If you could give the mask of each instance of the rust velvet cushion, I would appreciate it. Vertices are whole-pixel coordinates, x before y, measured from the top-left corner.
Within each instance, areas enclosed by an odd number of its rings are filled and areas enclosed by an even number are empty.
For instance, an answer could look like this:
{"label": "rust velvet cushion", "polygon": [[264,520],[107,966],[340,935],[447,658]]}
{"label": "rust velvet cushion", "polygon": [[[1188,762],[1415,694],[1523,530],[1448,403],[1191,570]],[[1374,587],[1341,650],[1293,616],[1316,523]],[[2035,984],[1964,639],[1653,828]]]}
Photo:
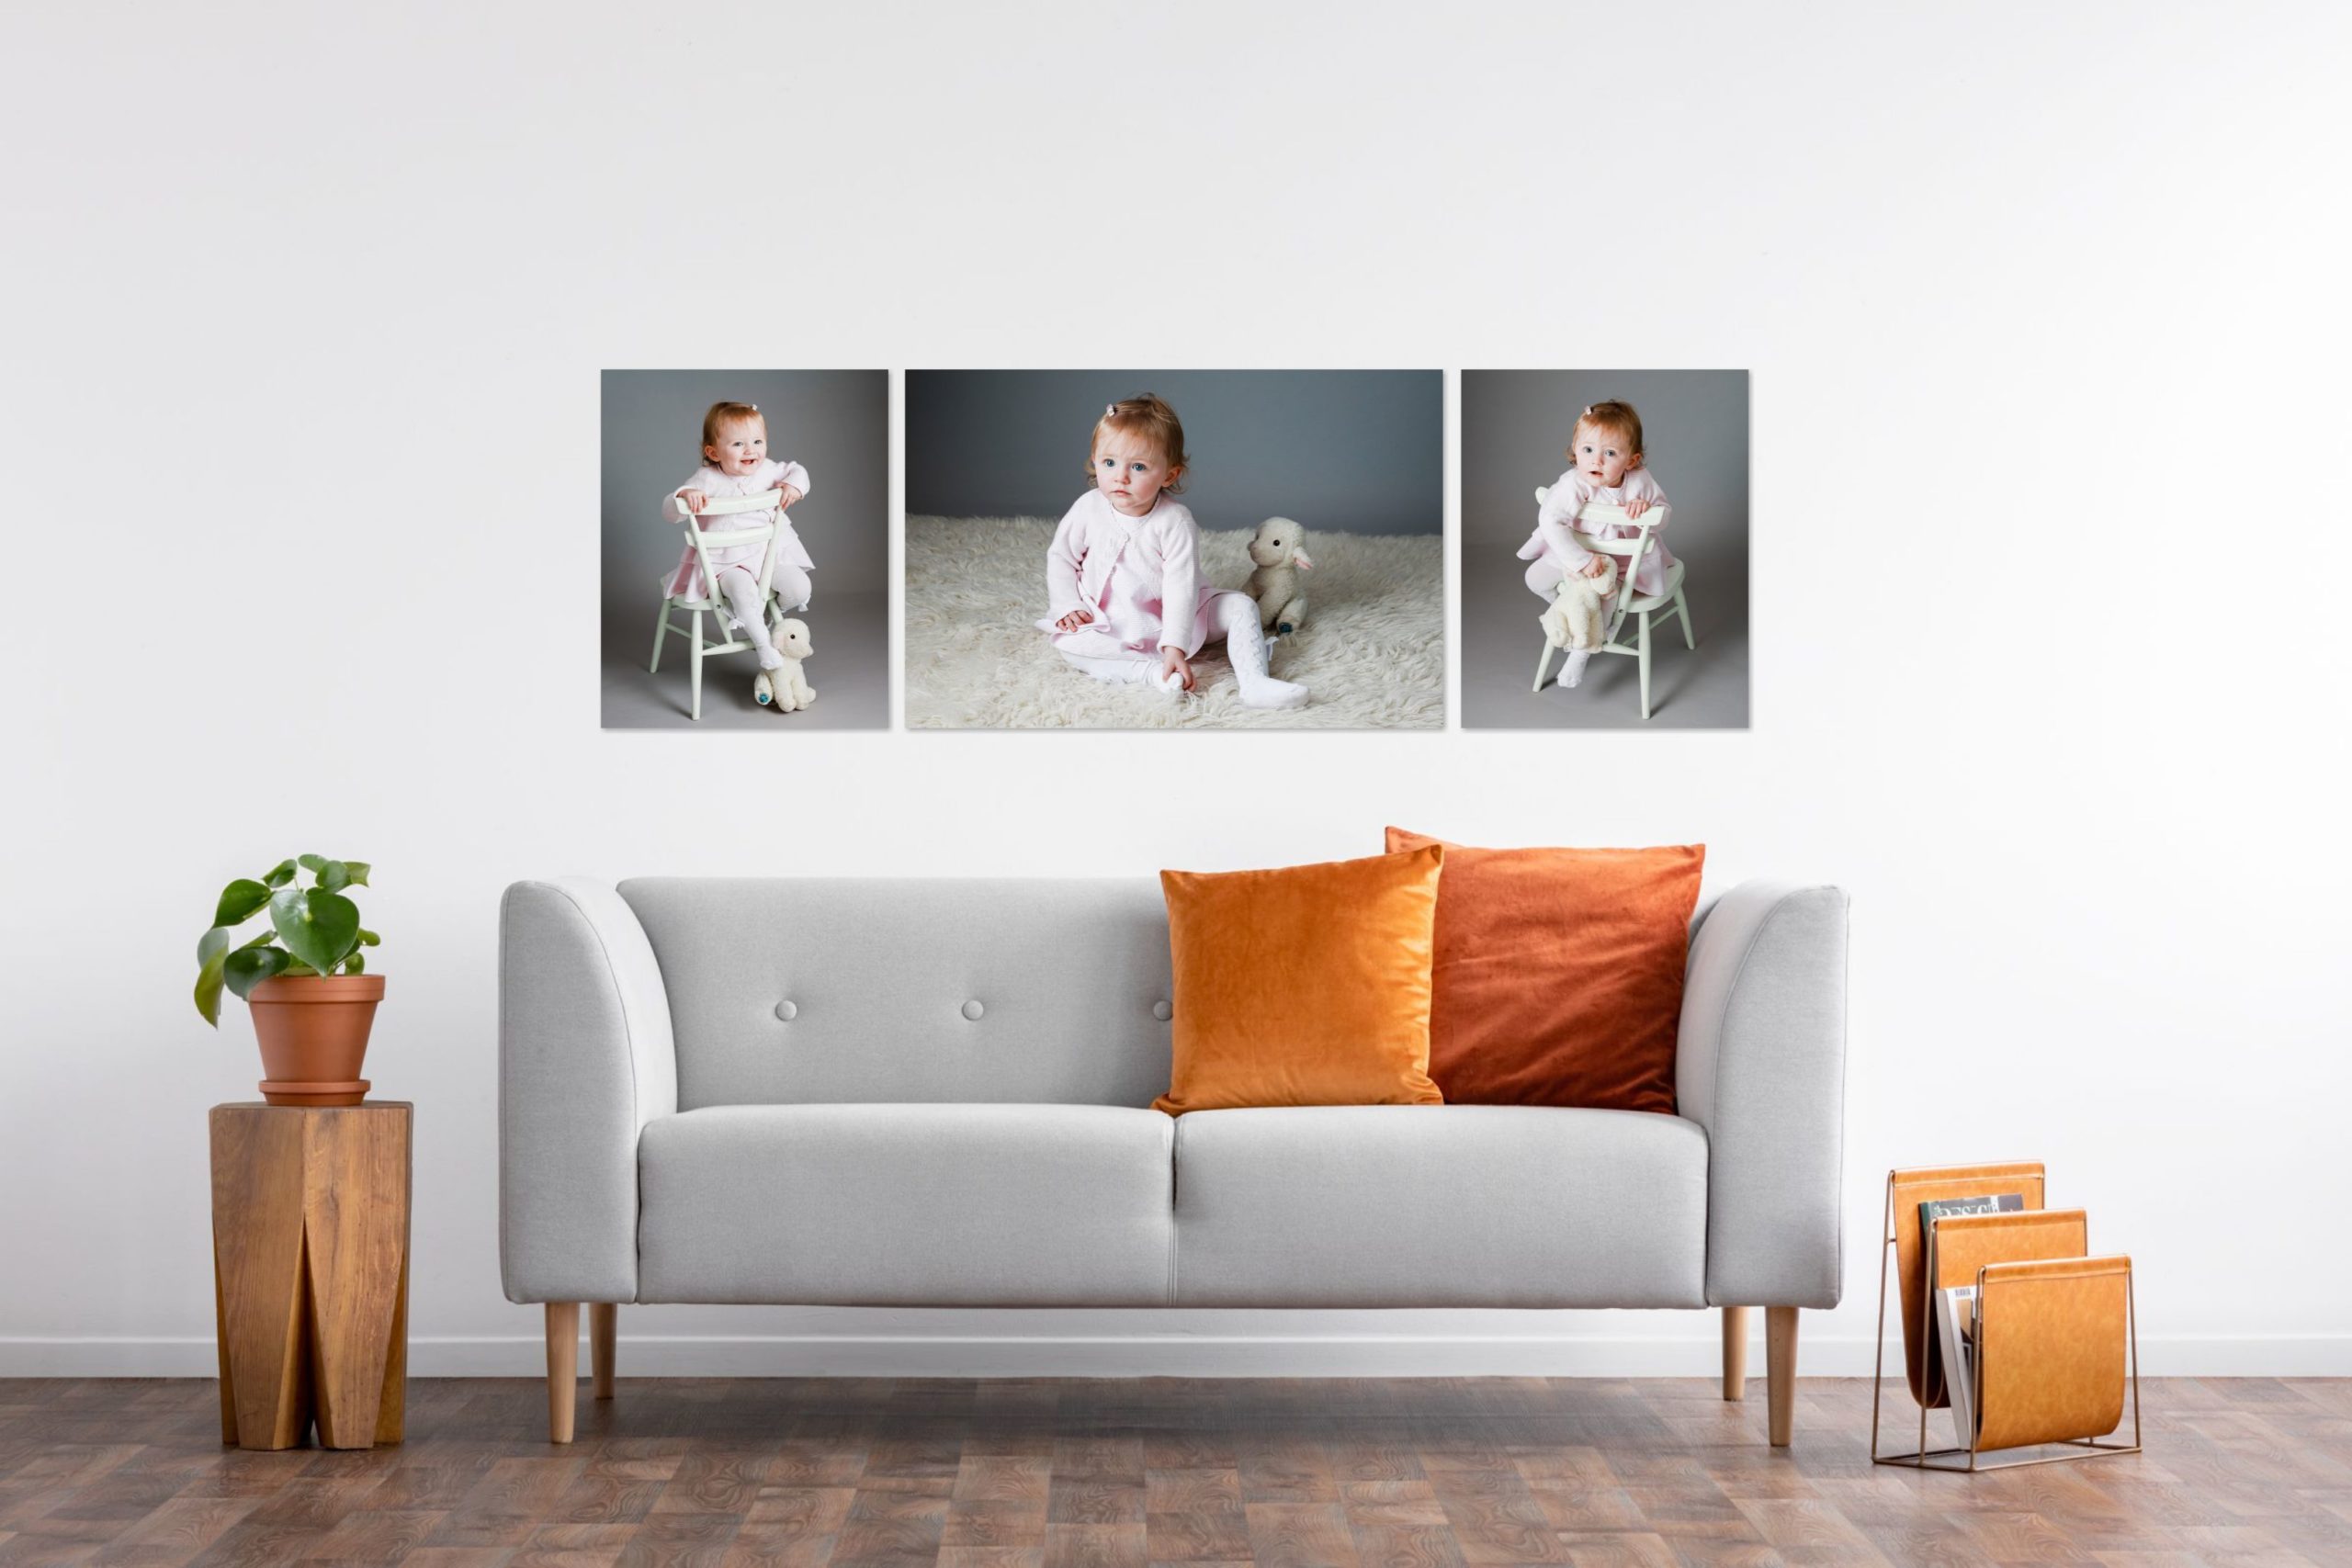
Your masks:
{"label": "rust velvet cushion", "polygon": [[[1704,845],[1632,849],[1479,849],[1446,844],[1437,914],[1431,1004],[1430,1073],[1448,1102],[1578,1107],[1675,1112],[1674,1066],[1690,922],[1700,889]],[[1442,841],[1392,827],[1385,837],[1390,853],[1416,854]]]}
{"label": "rust velvet cushion", "polygon": [[1175,1116],[1194,1110],[1244,1107],[1442,1102],[1427,1071],[1434,929],[1442,853],[1434,842],[1419,850],[1359,860],[1219,874],[1163,871],[1174,985],[1171,1085],[1154,1107]]}

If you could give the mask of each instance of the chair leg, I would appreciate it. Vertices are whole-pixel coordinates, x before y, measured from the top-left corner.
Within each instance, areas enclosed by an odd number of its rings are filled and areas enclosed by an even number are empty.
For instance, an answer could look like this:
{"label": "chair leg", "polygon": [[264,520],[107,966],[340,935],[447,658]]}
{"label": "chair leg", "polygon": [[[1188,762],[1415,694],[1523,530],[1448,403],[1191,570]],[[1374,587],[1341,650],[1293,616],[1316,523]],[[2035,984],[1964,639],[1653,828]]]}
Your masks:
{"label": "chair leg", "polygon": [[1651,660],[1650,629],[1650,616],[1648,611],[1641,612],[1637,635],[1637,655],[1642,717],[1646,721],[1651,716],[1650,683]]}
{"label": "chair leg", "polygon": [[1690,619],[1684,590],[1678,585],[1674,597],[1676,610],[1680,618],[1687,649],[1695,649],[1695,635]]}
{"label": "chair leg", "polygon": [[548,1303],[545,1308],[550,1442],[567,1445],[573,1440],[579,1328],[579,1304],[575,1303]]}
{"label": "chair leg", "polygon": [[694,626],[692,656],[690,716],[695,721],[699,721],[701,701],[705,649],[703,624],[704,611],[698,610],[693,612]]}
{"label": "chair leg", "polygon": [[1743,1402],[1747,1372],[1748,1340],[1747,1308],[1735,1305],[1722,1308],[1723,1398],[1728,1402]]}
{"label": "chair leg", "polygon": [[1775,1447],[1789,1447],[1792,1441],[1793,1400],[1798,1335],[1798,1308],[1773,1306],[1767,1308],[1768,1424],[1770,1444]]}
{"label": "chair leg", "polygon": [[1547,637],[1539,649],[1539,659],[1532,690],[1539,694],[1544,688],[1554,649]]}
{"label": "chair leg", "polygon": [[649,671],[652,674],[658,674],[659,667],[668,629],[669,601],[665,597],[658,610],[656,631]]}
{"label": "chair leg", "polygon": [[589,1304],[594,1398],[607,1401],[614,1396],[616,1343],[616,1303],[600,1303]]}

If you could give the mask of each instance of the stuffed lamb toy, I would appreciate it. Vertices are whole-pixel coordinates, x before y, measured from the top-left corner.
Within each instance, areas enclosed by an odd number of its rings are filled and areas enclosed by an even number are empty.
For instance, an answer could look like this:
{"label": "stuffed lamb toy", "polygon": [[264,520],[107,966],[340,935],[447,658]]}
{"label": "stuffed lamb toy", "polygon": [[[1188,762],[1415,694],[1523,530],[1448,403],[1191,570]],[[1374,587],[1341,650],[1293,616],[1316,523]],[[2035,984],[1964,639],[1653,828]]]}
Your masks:
{"label": "stuffed lamb toy", "polygon": [[802,661],[813,652],[808,626],[797,618],[784,618],[775,628],[774,645],[786,660],[778,669],[760,673],[754,686],[755,701],[781,715],[809,706],[816,695],[802,672]]}
{"label": "stuffed lamb toy", "polygon": [[1609,616],[1605,600],[1618,581],[1618,566],[1612,558],[1600,554],[1605,570],[1600,576],[1570,575],[1563,581],[1551,605],[1540,616],[1548,647],[1588,651],[1600,648],[1606,640]]}
{"label": "stuffed lamb toy", "polygon": [[1291,518],[1270,517],[1261,524],[1247,550],[1254,566],[1245,590],[1257,604],[1261,627],[1272,629],[1276,636],[1287,635],[1300,628],[1306,606],[1299,574],[1313,568],[1304,547],[1304,528]]}

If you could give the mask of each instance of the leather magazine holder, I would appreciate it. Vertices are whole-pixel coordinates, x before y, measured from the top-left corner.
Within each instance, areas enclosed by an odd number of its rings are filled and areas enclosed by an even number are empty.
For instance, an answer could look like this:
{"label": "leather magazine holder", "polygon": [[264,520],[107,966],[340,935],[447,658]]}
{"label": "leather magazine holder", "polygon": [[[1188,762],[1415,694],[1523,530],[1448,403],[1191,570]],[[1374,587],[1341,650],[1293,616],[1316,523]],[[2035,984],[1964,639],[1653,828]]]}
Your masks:
{"label": "leather magazine holder", "polygon": [[[1873,1381],[1871,1452],[1874,1462],[1973,1472],[2140,1450],[2131,1258],[2088,1257],[2086,1212],[2046,1209],[2043,1166],[2015,1162],[1890,1171],[1887,1224],[1882,1256],[1879,1371]],[[1951,1404],[1930,1308],[1934,1289],[1976,1288],[1977,1333],[1973,1405],[1976,1423],[1967,1446],[1930,1450],[1927,1437],[1928,1411]],[[1919,1448],[1914,1454],[1882,1455],[1878,1442],[1886,1304],[1885,1268],[1896,1268],[1906,1376],[1920,1412]],[[1929,1229],[1921,1225],[1922,1201],[2018,1193],[2023,1210],[1942,1216]],[[1985,1451],[2063,1443],[2071,1452],[1987,1465],[1979,1461]],[[2126,1378],[2132,1389],[2132,1437],[2129,1444],[2098,1442],[2121,1425]]]}

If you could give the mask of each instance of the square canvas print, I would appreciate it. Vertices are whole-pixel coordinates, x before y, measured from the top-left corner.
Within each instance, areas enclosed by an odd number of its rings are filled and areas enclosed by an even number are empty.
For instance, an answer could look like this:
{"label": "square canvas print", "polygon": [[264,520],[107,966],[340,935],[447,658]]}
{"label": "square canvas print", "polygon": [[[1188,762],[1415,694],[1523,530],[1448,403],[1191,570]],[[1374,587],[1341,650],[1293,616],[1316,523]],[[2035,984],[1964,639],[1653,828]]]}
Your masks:
{"label": "square canvas print", "polygon": [[1442,379],[1439,371],[1103,370],[909,371],[906,418],[905,695],[909,728],[1442,728],[1444,715]]}
{"label": "square canvas print", "polygon": [[607,728],[872,729],[888,727],[888,389],[886,371],[615,369],[602,374],[602,725]]}
{"label": "square canvas print", "polygon": [[1464,726],[1477,728],[1746,728],[1748,725],[1748,377],[1743,369],[1464,371],[1463,375],[1461,636]]}

